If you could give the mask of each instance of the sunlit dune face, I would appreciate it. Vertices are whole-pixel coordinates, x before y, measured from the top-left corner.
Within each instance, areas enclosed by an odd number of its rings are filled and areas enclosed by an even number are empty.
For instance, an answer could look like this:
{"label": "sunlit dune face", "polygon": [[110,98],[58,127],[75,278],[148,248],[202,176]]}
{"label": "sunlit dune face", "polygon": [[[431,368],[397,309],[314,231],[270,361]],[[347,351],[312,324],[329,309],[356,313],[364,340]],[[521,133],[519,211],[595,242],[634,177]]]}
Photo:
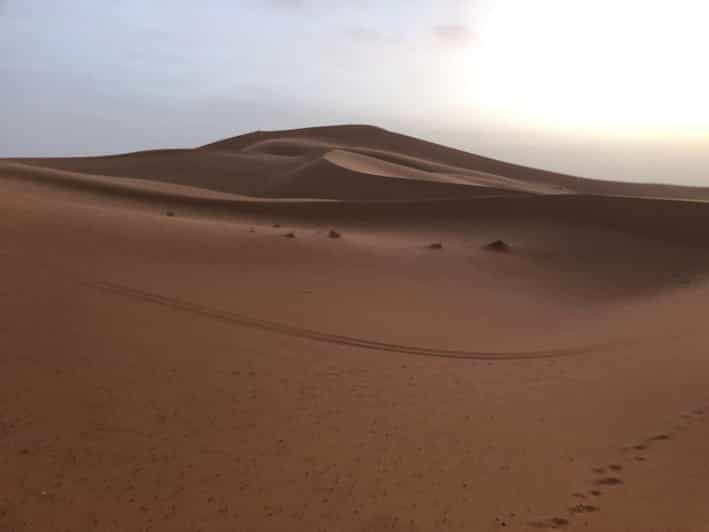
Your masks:
{"label": "sunlit dune face", "polygon": [[603,135],[669,137],[709,137],[709,26],[709,4],[701,1],[605,0],[583,1],[557,0],[493,0],[480,25],[479,47],[476,52],[478,65],[469,81],[479,100],[474,103],[488,109],[497,116],[516,123]]}

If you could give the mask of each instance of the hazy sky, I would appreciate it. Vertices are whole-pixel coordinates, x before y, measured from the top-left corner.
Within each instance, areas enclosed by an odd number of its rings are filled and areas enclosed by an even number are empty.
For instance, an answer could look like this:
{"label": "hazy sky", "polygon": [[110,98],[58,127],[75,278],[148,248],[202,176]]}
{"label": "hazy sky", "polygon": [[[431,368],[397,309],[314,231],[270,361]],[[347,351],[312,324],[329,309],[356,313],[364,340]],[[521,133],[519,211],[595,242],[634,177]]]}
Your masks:
{"label": "hazy sky", "polygon": [[93,154],[159,147],[192,146],[257,129],[275,129],[339,123],[370,123],[491,156],[592,177],[709,184],[709,70],[704,66],[709,52],[709,7],[696,0],[257,0],[0,0],[0,156]]}

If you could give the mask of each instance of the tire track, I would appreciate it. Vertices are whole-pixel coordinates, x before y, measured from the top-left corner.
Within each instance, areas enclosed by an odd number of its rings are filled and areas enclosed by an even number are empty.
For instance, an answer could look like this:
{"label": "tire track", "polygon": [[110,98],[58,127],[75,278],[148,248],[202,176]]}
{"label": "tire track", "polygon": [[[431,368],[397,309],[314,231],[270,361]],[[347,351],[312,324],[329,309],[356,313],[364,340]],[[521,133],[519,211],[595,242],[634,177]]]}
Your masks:
{"label": "tire track", "polygon": [[118,284],[105,282],[84,282],[83,285],[121,296],[208,318],[232,325],[266,331],[286,336],[325,343],[379,351],[438,358],[496,361],[533,360],[558,358],[579,355],[613,345],[609,343],[574,348],[526,351],[476,351],[441,349],[384,342],[355,337],[327,333],[311,329],[298,327],[275,321],[264,320],[241,314],[208,306],[190,301],[162,295]]}
{"label": "tire track", "polygon": [[286,336],[324,343],[377,351],[425,357],[482,361],[516,361],[554,359],[576,356],[628,343],[618,341],[601,343],[578,347],[523,351],[475,351],[448,349],[443,349],[384,342],[349,336],[332,334],[307,328],[298,327],[280,322],[265,320],[201,304],[191,301],[163,295],[111,282],[87,280],[75,272],[55,263],[22,257],[0,248],[0,256],[21,262],[31,268],[43,270],[74,284],[106,292],[118,296],[144,302],[222,322],[234,326],[256,329]]}

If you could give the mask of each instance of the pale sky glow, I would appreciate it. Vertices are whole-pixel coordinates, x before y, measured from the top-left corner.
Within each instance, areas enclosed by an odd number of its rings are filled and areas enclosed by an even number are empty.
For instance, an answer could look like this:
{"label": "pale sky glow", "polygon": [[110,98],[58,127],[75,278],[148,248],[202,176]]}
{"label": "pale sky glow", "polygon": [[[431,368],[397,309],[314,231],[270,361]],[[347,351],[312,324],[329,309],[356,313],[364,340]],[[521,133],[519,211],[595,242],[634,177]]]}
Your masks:
{"label": "pale sky glow", "polygon": [[153,0],[0,0],[0,156],[94,154],[160,147],[192,146],[256,129],[275,129],[341,123],[369,123],[494,157],[590,177],[709,185],[709,70],[704,65],[709,52],[709,3],[689,0],[345,0]]}
{"label": "pale sky glow", "polygon": [[705,29],[709,18],[709,4],[692,0],[678,0],[671,2],[600,0],[581,2],[565,0],[546,0],[531,2],[515,0],[500,0],[495,2],[481,29],[480,65],[473,76],[480,82],[479,104],[497,116],[526,121],[531,125],[629,137],[709,137],[709,69],[701,67],[709,50],[709,32]]}

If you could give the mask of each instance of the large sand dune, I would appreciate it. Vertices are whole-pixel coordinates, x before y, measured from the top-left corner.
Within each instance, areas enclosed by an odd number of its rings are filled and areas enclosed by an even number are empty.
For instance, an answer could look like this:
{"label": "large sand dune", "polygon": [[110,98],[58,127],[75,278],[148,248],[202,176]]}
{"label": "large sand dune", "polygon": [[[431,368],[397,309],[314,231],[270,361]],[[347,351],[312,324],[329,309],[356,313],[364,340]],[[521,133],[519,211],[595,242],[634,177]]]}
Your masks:
{"label": "large sand dune", "polygon": [[[429,198],[456,198],[480,193],[477,187],[486,187],[491,194],[501,190],[512,192],[561,193],[584,193],[709,200],[709,190],[674,186],[599,182],[532,169],[489,159],[368,126],[344,126],[273,132],[258,132],[215,143],[194,150],[160,150],[104,157],[25,159],[16,162],[88,174],[155,180],[259,197],[322,198],[345,200],[399,200]],[[385,177],[406,179],[393,182]]]}
{"label": "large sand dune", "polygon": [[[166,150],[104,157],[0,160],[0,318],[0,530],[303,530],[380,531],[480,530],[709,531],[709,461],[705,450],[709,429],[709,333],[705,330],[709,280],[709,189],[589,181],[503,163],[366,126],[348,126],[250,134],[190,150]],[[508,244],[489,251],[485,246],[498,238]]]}

